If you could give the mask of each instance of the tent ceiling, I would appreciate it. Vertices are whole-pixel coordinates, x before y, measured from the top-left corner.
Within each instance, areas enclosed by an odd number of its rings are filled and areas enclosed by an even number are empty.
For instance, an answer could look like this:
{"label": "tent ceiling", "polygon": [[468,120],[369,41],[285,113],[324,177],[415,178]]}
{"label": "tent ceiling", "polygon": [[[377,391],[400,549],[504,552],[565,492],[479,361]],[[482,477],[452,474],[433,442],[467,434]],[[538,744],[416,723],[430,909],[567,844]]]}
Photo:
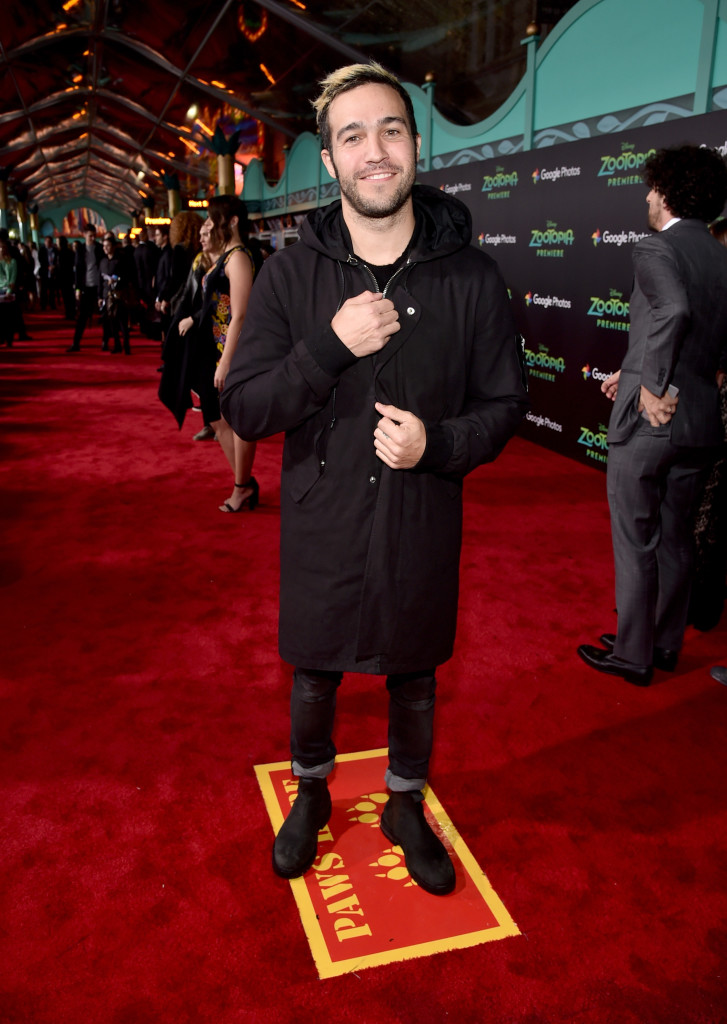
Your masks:
{"label": "tent ceiling", "polygon": [[165,206],[164,174],[176,174],[201,190],[210,185],[209,154],[199,153],[206,137],[187,115],[193,104],[206,113],[213,128],[224,104],[250,117],[250,131],[256,136],[255,122],[291,141],[302,131],[316,130],[309,101],[319,79],[341,64],[373,57],[392,68],[405,80],[421,83],[430,71],[437,81],[436,104],[450,118],[463,124],[483,119],[505,99],[524,72],[524,52],[519,43],[535,10],[535,0],[418,0],[415,8],[401,0],[340,0],[333,6],[314,0],[127,0],[7,0],[0,25],[0,173],[9,176],[11,192],[45,208],[86,196],[112,208],[129,211],[140,208],[144,191]]}

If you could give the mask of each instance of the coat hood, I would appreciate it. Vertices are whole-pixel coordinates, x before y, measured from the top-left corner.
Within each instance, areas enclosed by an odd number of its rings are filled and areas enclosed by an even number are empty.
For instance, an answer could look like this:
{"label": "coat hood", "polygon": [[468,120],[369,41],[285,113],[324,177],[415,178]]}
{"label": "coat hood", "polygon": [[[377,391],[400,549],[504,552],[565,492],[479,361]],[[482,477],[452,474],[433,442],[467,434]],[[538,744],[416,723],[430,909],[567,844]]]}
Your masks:
{"label": "coat hood", "polygon": [[[418,261],[432,259],[449,254],[469,245],[472,233],[471,215],[468,209],[462,202],[440,190],[427,185],[416,184],[412,191],[412,196],[416,218],[415,240],[411,253],[412,259]],[[330,258],[346,261],[350,253],[344,233],[341,200],[328,206],[312,211],[303,222],[300,229],[300,239],[304,244]]]}

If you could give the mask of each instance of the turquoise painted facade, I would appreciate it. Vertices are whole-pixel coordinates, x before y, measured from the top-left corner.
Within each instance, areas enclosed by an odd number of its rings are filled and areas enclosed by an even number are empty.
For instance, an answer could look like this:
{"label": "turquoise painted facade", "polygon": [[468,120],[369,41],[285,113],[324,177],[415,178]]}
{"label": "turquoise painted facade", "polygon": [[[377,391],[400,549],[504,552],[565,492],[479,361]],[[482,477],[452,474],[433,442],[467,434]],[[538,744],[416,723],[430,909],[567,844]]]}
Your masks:
{"label": "turquoise painted facade", "polygon": [[[422,138],[421,170],[439,169],[596,136],[727,108],[727,0],[580,0],[541,44],[536,38],[522,39],[528,49],[527,72],[506,102],[490,118],[469,127],[451,124],[435,108],[436,85],[408,85]],[[338,188],[321,164],[317,136],[304,132],[291,146],[282,178],[272,186],[265,179],[260,161],[252,161],[247,169],[243,195],[253,216],[280,217],[326,204],[338,196]],[[103,211],[107,224],[127,221],[128,211]],[[41,221],[61,219],[64,211],[41,210]],[[95,206],[88,199],[78,198],[72,206]]]}
{"label": "turquoise painted facade", "polygon": [[41,208],[39,214],[40,227],[39,236],[43,237],[47,232],[46,228],[52,223],[60,232],[64,217],[72,210],[86,208],[94,210],[102,219],[107,229],[111,230],[120,225],[124,225],[128,229],[131,225],[131,219],[127,211],[116,210],[98,203],[97,201],[85,198],[67,202],[51,208],[47,207]]}
{"label": "turquoise painted facade", "polygon": [[[560,22],[541,45],[537,39],[522,39],[529,48],[527,73],[505,103],[493,115],[476,125],[460,126],[450,123],[433,107],[436,86],[405,85],[411,94],[422,141],[420,170],[436,169],[616,132],[727,107],[727,0],[580,0]],[[256,160],[248,167],[243,195],[253,216],[277,216],[323,205],[337,196],[337,186],[321,165],[317,138],[308,132],[298,138],[288,154],[286,173],[276,185],[268,185]]]}

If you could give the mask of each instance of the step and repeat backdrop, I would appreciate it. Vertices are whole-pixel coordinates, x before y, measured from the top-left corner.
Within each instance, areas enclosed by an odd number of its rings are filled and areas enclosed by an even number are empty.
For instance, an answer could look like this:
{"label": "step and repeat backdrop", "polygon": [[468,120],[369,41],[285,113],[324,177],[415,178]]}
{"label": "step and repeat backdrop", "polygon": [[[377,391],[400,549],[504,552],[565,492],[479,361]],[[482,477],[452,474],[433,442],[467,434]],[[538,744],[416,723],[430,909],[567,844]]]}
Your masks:
{"label": "step and repeat backdrop", "polygon": [[567,456],[604,468],[607,460],[606,431],[612,403],[600,391],[602,380],[619,368],[628,343],[629,300],[632,283],[631,254],[634,244],[648,233],[646,195],[640,172],[647,157],[658,148],[685,143],[715,147],[727,154],[727,111],[681,119],[601,137],[420,174],[418,179],[457,196],[472,210],[474,241],[497,260],[509,289],[517,325],[525,339],[531,407],[521,435]]}

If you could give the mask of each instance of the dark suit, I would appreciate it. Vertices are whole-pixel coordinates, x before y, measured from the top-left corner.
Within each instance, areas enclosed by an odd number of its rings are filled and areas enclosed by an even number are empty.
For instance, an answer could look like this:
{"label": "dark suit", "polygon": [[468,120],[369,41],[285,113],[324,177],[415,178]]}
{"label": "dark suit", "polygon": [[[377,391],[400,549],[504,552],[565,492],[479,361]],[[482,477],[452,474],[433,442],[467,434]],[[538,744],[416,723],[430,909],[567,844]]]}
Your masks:
{"label": "dark suit", "polygon": [[[90,286],[87,282],[87,255],[89,251],[88,247],[84,244],[77,250],[74,263],[74,281],[76,289],[80,294],[78,305],[78,313],[72,348],[76,350],[80,349],[80,341],[87,324],[98,311],[99,284]],[[97,270],[103,255],[103,248],[100,242],[93,242],[93,257]]]}
{"label": "dark suit", "polygon": [[[727,250],[711,237],[705,224],[695,220],[683,220],[639,242],[633,251],[634,285],[630,305],[630,335],[609,427],[608,490],[615,564],[618,629],[614,655],[638,665],[651,665],[654,646],[676,651],[681,648],[687,615],[692,561],[692,518],[714,447],[723,439],[716,376],[718,369],[727,367]],[[661,397],[670,383],[679,388],[679,403],[669,424],[653,428],[638,410],[641,386]]]}

